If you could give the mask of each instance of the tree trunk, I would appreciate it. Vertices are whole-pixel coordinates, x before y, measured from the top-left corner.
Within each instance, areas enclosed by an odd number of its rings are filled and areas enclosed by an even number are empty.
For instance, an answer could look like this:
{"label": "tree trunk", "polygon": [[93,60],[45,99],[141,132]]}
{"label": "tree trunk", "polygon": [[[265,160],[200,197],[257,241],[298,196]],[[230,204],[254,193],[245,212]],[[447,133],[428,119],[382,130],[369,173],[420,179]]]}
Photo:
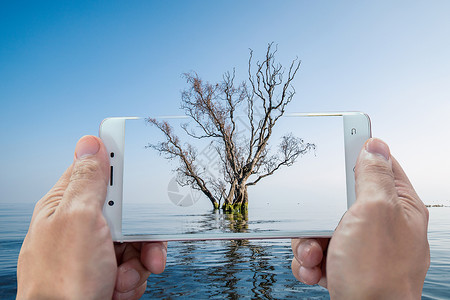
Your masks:
{"label": "tree trunk", "polygon": [[227,212],[228,211],[232,211],[233,209],[233,202],[235,194],[236,186],[237,185],[233,183],[230,188],[229,192],[227,196],[224,200],[224,202],[222,206],[223,211]]}
{"label": "tree trunk", "polygon": [[248,194],[247,187],[244,181],[244,183],[241,184],[238,189],[237,188],[238,194],[236,198],[235,197],[235,202],[234,204],[235,210],[238,210],[239,212],[243,212],[247,210],[248,206]]}
{"label": "tree trunk", "polygon": [[233,185],[232,189],[230,189],[230,192],[227,197],[222,208],[224,211],[229,213],[231,212],[242,213],[246,211],[247,211],[248,205],[248,196],[247,187],[244,181],[244,183]]}
{"label": "tree trunk", "polygon": [[213,206],[214,209],[218,209],[219,208],[219,204],[212,194],[211,194],[209,190],[202,188],[201,190],[207,197],[211,202]]}

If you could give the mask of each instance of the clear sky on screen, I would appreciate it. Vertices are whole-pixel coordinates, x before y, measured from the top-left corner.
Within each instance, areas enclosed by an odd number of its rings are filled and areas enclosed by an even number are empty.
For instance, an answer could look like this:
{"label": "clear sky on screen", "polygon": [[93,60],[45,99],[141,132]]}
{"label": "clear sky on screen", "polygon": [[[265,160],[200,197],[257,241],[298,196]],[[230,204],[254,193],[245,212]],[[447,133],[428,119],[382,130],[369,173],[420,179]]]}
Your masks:
{"label": "clear sky on screen", "polygon": [[363,111],[371,116],[373,135],[387,140],[393,153],[402,164],[423,200],[428,203],[450,203],[450,144],[449,140],[450,86],[450,1],[147,1],[120,2],[62,1],[13,1],[0,3],[0,166],[0,202],[35,202],[50,188],[71,162],[76,141],[85,134],[97,134],[101,119],[112,116],[179,114],[180,93],[186,85],[181,73],[195,71],[203,78],[212,82],[220,80],[222,73],[235,67],[238,79],[245,79],[249,50],[253,48],[255,58],[262,58],[270,41],[278,45],[277,60],[287,66],[296,56],[303,61],[294,84],[297,94],[288,111]]}

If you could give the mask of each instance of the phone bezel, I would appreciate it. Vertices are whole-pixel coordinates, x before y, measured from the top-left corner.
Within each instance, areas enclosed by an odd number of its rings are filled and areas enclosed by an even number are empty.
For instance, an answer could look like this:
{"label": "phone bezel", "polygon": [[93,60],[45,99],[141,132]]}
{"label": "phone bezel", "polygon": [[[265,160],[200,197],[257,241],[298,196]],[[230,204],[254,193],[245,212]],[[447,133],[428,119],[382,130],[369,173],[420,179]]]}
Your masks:
{"label": "phone bezel", "polygon": [[[145,234],[133,235],[122,235],[122,212],[123,172],[125,134],[125,120],[140,119],[139,117],[113,117],[103,120],[100,126],[99,135],[105,145],[108,153],[114,153],[114,157],[110,157],[111,175],[112,184],[108,184],[106,199],[103,209],[103,213],[110,229],[113,241],[120,242],[143,241],[165,241],[206,240],[251,239],[291,238],[296,237],[330,237],[334,231],[307,231],[240,233],[200,234],[160,235],[149,235]],[[319,112],[317,113],[297,113],[287,114],[284,116],[301,117],[316,117],[339,116],[343,117],[344,131],[345,161],[347,198],[347,209],[356,201],[355,188],[354,168],[360,151],[367,139],[371,137],[371,124],[369,116],[361,112]]]}

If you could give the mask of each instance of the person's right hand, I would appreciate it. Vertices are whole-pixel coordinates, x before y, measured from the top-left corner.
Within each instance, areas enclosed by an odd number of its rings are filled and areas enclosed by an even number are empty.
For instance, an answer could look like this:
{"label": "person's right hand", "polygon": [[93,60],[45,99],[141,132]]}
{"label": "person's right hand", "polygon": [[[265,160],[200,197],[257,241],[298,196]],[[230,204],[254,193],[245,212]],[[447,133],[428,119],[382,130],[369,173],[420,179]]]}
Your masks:
{"label": "person's right hand", "polygon": [[428,210],[418,196],[398,162],[391,156],[388,146],[379,139],[369,139],[359,155],[355,171],[356,181],[356,203],[347,211],[335,231],[331,239],[296,239],[292,241],[292,247],[295,257],[292,262],[292,272],[297,279],[307,284],[319,284],[328,288],[331,298],[336,299],[420,299],[424,281],[430,262],[430,253],[427,238]]}

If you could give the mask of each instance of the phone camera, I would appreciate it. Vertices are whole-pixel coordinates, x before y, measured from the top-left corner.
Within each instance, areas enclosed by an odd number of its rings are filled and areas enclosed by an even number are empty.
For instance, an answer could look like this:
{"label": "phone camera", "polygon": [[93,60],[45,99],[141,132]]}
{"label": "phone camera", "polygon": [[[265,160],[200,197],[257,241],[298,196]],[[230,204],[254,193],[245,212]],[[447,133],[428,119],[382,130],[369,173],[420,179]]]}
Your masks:
{"label": "phone camera", "polygon": [[111,158],[115,157],[114,156],[114,152],[111,152],[110,155]]}
{"label": "phone camera", "polygon": [[109,206],[113,206],[114,205],[114,201],[110,200],[108,203]]}

